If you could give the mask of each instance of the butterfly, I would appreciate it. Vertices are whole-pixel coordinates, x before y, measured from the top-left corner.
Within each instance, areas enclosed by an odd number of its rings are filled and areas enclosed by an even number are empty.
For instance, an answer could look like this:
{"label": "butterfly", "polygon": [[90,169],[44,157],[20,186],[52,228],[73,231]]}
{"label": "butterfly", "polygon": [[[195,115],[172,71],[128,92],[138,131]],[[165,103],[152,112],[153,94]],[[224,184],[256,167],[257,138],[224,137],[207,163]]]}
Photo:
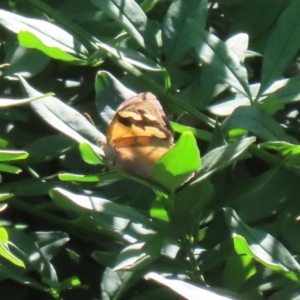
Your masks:
{"label": "butterfly", "polygon": [[155,162],[159,159],[169,150],[174,146],[173,141],[173,134],[168,120],[158,100],[153,94],[146,92],[132,97],[126,100],[118,107],[114,116],[108,128],[106,138],[107,142],[104,148],[105,156],[113,166],[130,175],[146,180],[153,180],[152,175],[152,170]]}

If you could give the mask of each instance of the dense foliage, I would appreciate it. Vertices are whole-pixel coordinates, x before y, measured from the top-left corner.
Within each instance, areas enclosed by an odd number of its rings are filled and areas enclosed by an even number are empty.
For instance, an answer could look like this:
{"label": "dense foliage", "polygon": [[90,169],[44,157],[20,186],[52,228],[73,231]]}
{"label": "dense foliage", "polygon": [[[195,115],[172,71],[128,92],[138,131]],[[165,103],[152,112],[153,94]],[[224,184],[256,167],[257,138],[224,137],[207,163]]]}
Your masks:
{"label": "dense foliage", "polygon": [[[300,295],[300,234],[299,119],[300,81],[298,57],[300,45],[300,1],[274,0],[89,0],[21,0],[0,2],[1,39],[0,160],[1,179],[0,194],[0,294],[1,299],[154,299],[298,299]],[[108,165],[101,143],[117,106],[126,98],[146,90],[155,94],[163,106],[175,133],[176,149],[155,164],[153,173],[165,183],[161,186],[125,174]]]}

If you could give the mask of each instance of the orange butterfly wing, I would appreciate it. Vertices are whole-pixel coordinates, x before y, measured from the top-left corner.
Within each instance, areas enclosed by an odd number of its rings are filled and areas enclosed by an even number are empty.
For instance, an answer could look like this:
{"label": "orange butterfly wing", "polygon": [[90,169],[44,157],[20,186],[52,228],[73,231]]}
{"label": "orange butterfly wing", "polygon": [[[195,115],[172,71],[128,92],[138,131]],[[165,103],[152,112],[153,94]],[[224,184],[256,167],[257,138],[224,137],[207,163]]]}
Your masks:
{"label": "orange butterfly wing", "polygon": [[151,180],[152,169],[155,162],[173,146],[173,136],[167,119],[159,102],[153,94],[149,93],[141,93],[123,102],[118,109],[108,129],[107,138],[107,143],[114,151],[113,164],[118,168],[132,175]]}

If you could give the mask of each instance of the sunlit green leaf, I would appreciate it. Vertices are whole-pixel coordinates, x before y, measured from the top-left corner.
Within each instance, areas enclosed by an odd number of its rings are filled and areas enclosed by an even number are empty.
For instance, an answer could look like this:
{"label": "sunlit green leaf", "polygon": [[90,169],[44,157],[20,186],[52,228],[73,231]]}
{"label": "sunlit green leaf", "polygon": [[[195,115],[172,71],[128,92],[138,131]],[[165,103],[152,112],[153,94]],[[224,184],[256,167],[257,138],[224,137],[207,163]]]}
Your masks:
{"label": "sunlit green leaf", "polygon": [[165,278],[157,273],[151,272],[146,275],[146,279],[150,279],[169,288],[183,297],[189,300],[211,299],[212,300],[227,300],[234,299],[228,297],[222,296],[218,294],[213,290],[201,288],[195,285],[189,283],[182,280]]}
{"label": "sunlit green leaf", "polygon": [[153,171],[153,178],[165,187],[172,191],[185,182],[195,171],[199,169],[201,165],[201,161],[199,152],[196,141],[192,133],[188,132],[183,133],[178,141],[175,146],[164,155],[155,163]]}
{"label": "sunlit green leaf", "polygon": [[103,162],[103,161],[99,155],[100,154],[97,154],[91,145],[87,143],[81,143],[79,147],[82,157],[87,163],[92,164],[102,164]]}
{"label": "sunlit green leaf", "polygon": [[23,170],[17,167],[5,164],[0,164],[0,171],[13,174],[19,174]]}
{"label": "sunlit green leaf", "polygon": [[26,159],[28,157],[28,153],[23,151],[5,150],[0,150],[0,161],[8,161],[19,160]]}
{"label": "sunlit green leaf", "polygon": [[270,235],[260,230],[252,228],[243,223],[232,209],[226,208],[226,215],[227,221],[231,229],[234,240],[235,249],[238,254],[246,254],[253,257],[269,268],[275,271],[284,273],[291,279],[299,281],[300,275],[300,266],[298,263],[288,250],[278,241]]}
{"label": "sunlit green leaf", "polygon": [[45,45],[39,38],[30,32],[26,31],[20,31],[19,35],[18,33],[18,38],[20,45],[28,48],[32,48],[37,49],[41,51],[50,57],[54,59],[64,60],[62,61],[77,63],[84,64],[88,63],[83,60],[81,60],[72,55],[65,52],[60,48],[58,47]]}

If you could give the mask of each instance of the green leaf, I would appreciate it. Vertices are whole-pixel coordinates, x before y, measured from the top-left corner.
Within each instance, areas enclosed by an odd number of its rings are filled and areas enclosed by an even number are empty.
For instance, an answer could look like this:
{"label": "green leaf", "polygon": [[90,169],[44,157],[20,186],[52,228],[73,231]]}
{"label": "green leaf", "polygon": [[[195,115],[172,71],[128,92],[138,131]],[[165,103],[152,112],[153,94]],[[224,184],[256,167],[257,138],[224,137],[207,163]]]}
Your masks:
{"label": "green leaf", "polygon": [[[201,37],[196,35],[192,35],[186,36],[186,31],[191,33],[195,31],[195,27],[190,25],[193,25],[187,21],[189,20],[193,20],[197,22],[197,26],[204,28],[206,23],[207,11],[207,1],[189,0],[177,0],[173,1],[168,10],[165,18],[163,22],[162,34],[163,44],[163,49],[169,64],[173,63],[179,58],[184,55],[187,51],[199,41],[200,43]],[[195,37],[198,40],[194,40]]]}
{"label": "green leaf", "polygon": [[256,273],[255,262],[255,260],[251,257],[253,256],[243,255],[237,255],[235,254],[228,258],[226,262],[226,264],[223,275],[226,288],[232,291],[239,292],[239,289],[244,282],[249,278]]}
{"label": "green leaf", "polygon": [[182,280],[174,279],[169,279],[165,278],[159,274],[157,273],[151,272],[146,275],[145,278],[149,280],[149,279],[154,281],[167,287],[172,290],[186,299],[191,300],[199,300],[203,299],[218,300],[228,300],[232,299],[218,294],[212,289],[205,289],[189,283]]}
{"label": "green leaf", "polygon": [[0,99],[0,107],[3,108],[9,107],[18,106],[30,103],[32,101],[45,98],[50,97],[55,94],[52,93],[48,93],[46,94],[42,94],[38,96],[25,99],[16,100],[14,99]]}
{"label": "green leaf", "polygon": [[0,150],[0,161],[8,161],[19,160],[26,159],[28,157],[28,153],[24,151],[20,151],[6,150]]}
{"label": "green leaf", "polygon": [[241,62],[244,62],[246,55],[248,47],[249,42],[249,38],[248,34],[243,33],[239,33],[232,36],[228,39],[226,41],[226,45],[230,47],[230,48],[238,57]]}
{"label": "green leaf", "polygon": [[167,222],[169,221],[169,216],[165,206],[162,201],[158,200],[154,202],[153,203],[151,207],[150,212],[151,217]]}
{"label": "green leaf", "polygon": [[211,202],[214,195],[214,188],[212,184],[208,181],[204,181],[197,184],[191,184],[186,186],[175,193],[174,198],[174,203],[172,208],[169,213],[169,215],[171,222],[169,230],[172,232],[172,236],[177,238],[182,239],[182,237],[197,240],[199,227],[198,225],[200,220],[201,216],[207,212],[206,208]]}
{"label": "green leaf", "polygon": [[19,44],[24,47],[31,48],[33,48],[41,51],[48,56],[54,59],[62,60],[62,61],[75,63],[82,64],[87,64],[87,62],[76,57],[64,51],[60,48],[59,47],[49,46],[32,33],[28,31],[20,31],[18,35]]}
{"label": "green leaf", "polygon": [[58,185],[59,183],[61,186],[61,181],[53,179],[51,180],[46,180],[39,178],[25,178],[27,179],[13,181],[9,183],[0,185],[0,193],[4,192],[12,192],[16,196],[25,197],[29,197],[47,195],[49,190],[50,189]]}
{"label": "green leaf", "polygon": [[120,270],[131,270],[140,269],[144,268],[155,260],[160,256],[160,252],[163,244],[164,238],[157,234],[153,235],[147,242],[143,243],[139,242],[128,246],[123,249],[118,256],[114,268],[115,271]]}
{"label": "green leaf", "polygon": [[23,170],[17,167],[5,164],[0,164],[0,171],[13,174],[19,174]]}
{"label": "green leaf", "polygon": [[[269,89],[277,99],[280,104],[286,104],[295,102],[300,101],[299,85],[300,81],[300,76],[296,76],[291,78],[276,81],[267,91],[268,93]],[[272,92],[272,88],[276,88],[276,90]]]}
{"label": "green leaf", "polygon": [[280,153],[284,156],[289,155],[295,155],[300,154],[300,147],[299,145],[286,142],[282,141],[270,141],[272,142],[267,142],[260,144],[260,147],[264,149],[274,150],[279,152]]}
{"label": "green leaf", "polygon": [[80,143],[79,147],[81,155],[85,162],[95,165],[99,164],[103,164],[103,160],[100,155],[101,153],[102,152],[98,153],[96,152],[96,148],[95,150],[92,145],[88,143],[83,142],[81,143]]}
{"label": "green leaf", "polygon": [[175,194],[174,207],[174,211],[176,211],[180,214],[186,214],[190,215],[190,221],[194,222],[196,218],[200,216],[202,212],[204,207],[210,202],[213,197],[214,193],[214,188],[212,184],[208,181],[204,181],[197,184],[192,184],[180,190]]}
{"label": "green leaf", "polygon": [[67,209],[74,208],[74,210],[83,214],[83,210],[99,212],[100,213],[123,218],[131,220],[131,221],[149,225],[151,222],[144,216],[131,207],[127,207],[99,197],[94,197],[83,195],[76,194],[60,188],[56,188],[52,190],[51,189],[50,194],[51,198],[60,206],[66,207]]}
{"label": "green leaf", "polygon": [[[261,39],[265,40],[269,35],[265,36],[268,29],[273,26],[281,12],[285,9],[287,2],[283,0],[267,0],[263,1],[257,0],[253,0],[251,1],[246,1],[235,6],[235,15],[232,21],[231,28],[232,32],[247,32],[249,36],[256,40]],[[272,7],[272,9],[269,8]],[[268,13],[265,12],[268,11]]]}
{"label": "green leaf", "polygon": [[19,74],[27,78],[32,78],[32,77],[41,73],[45,70],[51,61],[51,58],[46,55],[40,51],[35,49],[25,48],[19,45],[15,45],[14,49],[12,51],[9,67],[3,69],[3,77],[14,77],[14,74]]}
{"label": "green leaf", "polygon": [[300,191],[298,177],[292,172],[282,169],[277,169],[275,168],[254,177],[243,181],[239,181],[239,184],[235,183],[227,187],[226,191],[223,194],[222,199],[223,203],[232,203],[232,206],[241,218],[246,222],[257,222],[262,221],[269,217],[274,216],[291,203],[297,200],[297,196]]}
{"label": "green leaf", "polygon": [[85,182],[99,182],[101,179],[101,175],[84,175],[72,174],[66,173],[62,173],[58,175],[59,179],[63,181],[68,181]]}
{"label": "green leaf", "polygon": [[[199,58],[203,63],[207,65],[207,68],[210,68],[210,74],[213,74],[216,80],[227,83],[230,86],[236,89],[247,96],[250,100],[252,97],[251,92],[249,88],[247,75],[246,70],[238,59],[236,55],[224,42],[220,40],[215,36],[203,30],[198,28],[197,36],[198,35],[202,37],[201,44],[194,46]],[[192,24],[196,28],[197,24]]]}
{"label": "green leaf", "polygon": [[31,37],[34,36],[44,44],[44,47],[54,47],[58,48],[62,51],[76,56],[85,59],[87,51],[78,41],[74,40],[74,37],[62,29],[52,23],[40,20],[23,17],[4,10],[0,10],[0,23],[8,29],[18,34],[22,31],[26,31],[31,33]]}
{"label": "green leaf", "polygon": [[7,244],[8,240],[8,234],[6,230],[2,224],[0,222],[0,243]]}
{"label": "green leaf", "polygon": [[238,159],[240,155],[242,155],[248,148],[251,144],[255,142],[255,137],[249,137],[238,141],[231,144],[219,147],[211,151],[202,157],[202,167],[198,173],[196,174],[195,178],[191,184],[196,184],[196,183],[205,179],[215,173],[227,167]]}
{"label": "green leaf", "polygon": [[137,271],[133,272],[126,271],[118,272],[115,271],[110,268],[106,268],[103,275],[101,282],[101,299],[120,299],[125,293],[131,287],[141,279],[141,272]]}
{"label": "green leaf", "polygon": [[206,141],[210,141],[211,137],[211,133],[207,131],[192,127],[183,125],[178,123],[172,122],[170,122],[171,125],[173,130],[177,133],[181,133],[181,134],[187,131],[191,132],[197,139],[200,139]]}
{"label": "green leaf", "polygon": [[155,164],[152,173],[153,178],[163,186],[169,190],[172,191],[184,183],[195,171],[199,169],[201,165],[201,161],[199,152],[197,144],[195,139],[192,133],[187,131],[188,132],[183,133],[178,141],[175,146],[160,158]]}
{"label": "green leaf", "polygon": [[[116,258],[118,254],[119,256],[119,251],[109,251],[111,252],[96,250],[91,255],[91,256],[96,262],[109,268],[113,268],[113,267],[115,264]],[[126,273],[126,272],[127,271],[123,272]],[[120,273],[122,273],[121,271]],[[104,273],[105,275],[105,272]]]}
{"label": "green leaf", "polygon": [[[216,81],[224,82],[235,88],[246,95],[250,100],[252,96],[248,85],[248,81],[246,71],[236,55],[224,42],[220,40],[214,35],[204,30],[206,15],[206,1],[196,1],[192,0],[188,1],[177,0],[171,5],[167,15],[163,31],[164,45],[167,45],[168,56],[169,60],[168,62],[171,66],[190,49],[194,49],[196,52],[200,61],[205,64]],[[200,23],[202,19],[202,24]]]}
{"label": "green leaf", "polygon": [[225,120],[222,124],[222,129],[226,132],[232,129],[237,128],[241,128],[247,130],[251,132],[256,136],[260,138],[265,141],[279,140],[284,141],[289,141],[289,138],[284,131],[280,125],[271,117],[267,115],[255,106],[251,106],[249,107],[240,107],[235,110],[232,115]]}
{"label": "green leaf", "polygon": [[[35,112],[49,124],[61,132],[67,135],[73,139],[79,142],[87,142],[86,138],[94,142],[95,149],[101,153],[101,149],[95,146],[100,141],[105,139],[104,135],[103,135],[85,118],[78,112],[74,109],[68,106],[58,99],[53,97],[48,98],[31,102],[30,101],[30,105]],[[19,75],[19,77],[22,87],[28,95],[32,97],[36,97],[42,94],[36,90],[29,85],[23,77]]]}
{"label": "green leaf", "polygon": [[78,174],[64,173],[60,173],[58,176],[60,180],[65,181],[85,182],[98,182],[102,181],[103,182],[108,181],[112,181],[118,179],[119,179],[120,175],[115,172],[107,172],[109,173],[93,174],[84,175]]}
{"label": "green leaf", "polygon": [[[178,300],[182,300],[183,298],[170,290],[163,287],[157,286],[157,287],[145,290],[140,293],[138,297],[135,297],[135,300],[145,300],[150,299],[163,300],[167,299]],[[154,1],[158,1],[160,0],[156,0]]]}
{"label": "green leaf", "polygon": [[272,150],[278,152],[283,156],[284,156],[283,163],[284,165],[290,169],[299,170],[300,168],[300,146],[296,144],[293,144],[285,142],[277,141],[279,142],[267,142],[260,145],[261,148]]}
{"label": "green leaf", "polygon": [[112,112],[110,116],[105,113],[105,107],[108,106],[115,110],[124,100],[129,98],[135,95],[136,93],[125,86],[116,78],[108,72],[104,71],[99,71],[96,76],[95,86],[96,96],[96,105],[99,113],[106,123],[110,123],[112,116],[114,112]]}
{"label": "green leaf", "polygon": [[74,287],[78,287],[81,286],[81,282],[79,278],[75,276],[73,276],[73,277],[65,279],[61,284],[60,282],[59,289],[60,293],[61,291],[68,290]]}
{"label": "green leaf", "polygon": [[77,147],[77,143],[68,137],[60,133],[54,134],[41,137],[26,145],[27,146],[23,149],[29,153],[29,162],[35,161],[33,162],[40,161],[46,161],[54,159],[60,157],[76,147]]}
{"label": "green leaf", "polygon": [[259,103],[259,108],[268,115],[271,116],[275,115],[276,112],[284,108],[284,104],[280,103],[276,96],[268,96],[268,97]]}
{"label": "green leaf", "polygon": [[70,239],[68,235],[66,233],[58,231],[48,231],[46,232],[43,231],[39,232],[35,232],[31,235],[34,236],[35,242],[39,247],[39,248],[45,257],[46,259],[50,260],[54,258],[63,247]]}
{"label": "green leaf", "polygon": [[295,300],[299,300],[299,283],[295,283],[284,287],[278,291],[271,295],[272,296],[267,299],[269,300],[280,300],[284,299]]}
{"label": "green leaf", "polygon": [[[12,193],[0,193],[0,201],[4,201],[10,198],[14,197],[14,194]],[[6,207],[5,203],[3,207],[3,205],[0,205],[0,211],[1,211]]]}
{"label": "green leaf", "polygon": [[262,71],[262,81],[258,97],[267,89],[276,78],[280,77],[299,49],[300,39],[299,35],[300,27],[299,13],[300,11],[300,1],[293,1],[290,5],[281,15],[277,22],[274,30],[268,42],[264,52]]}
{"label": "green leaf", "polygon": [[270,235],[260,230],[252,228],[243,223],[232,209],[226,208],[225,212],[227,221],[231,229],[234,240],[234,245],[237,253],[250,255],[267,267],[275,271],[285,274],[291,279],[299,281],[300,279],[300,266],[293,256],[291,254],[283,245]]}
{"label": "green leaf", "polygon": [[17,269],[15,265],[8,265],[2,264],[0,267],[0,274],[1,278],[10,279],[18,283],[33,287],[34,288],[41,291],[47,292],[48,288],[43,284],[39,282],[38,281],[38,280],[33,278],[33,276],[31,276],[23,272],[21,272],[19,266]]}
{"label": "green leaf", "polygon": [[[300,101],[299,84],[300,80],[300,76],[296,76],[294,77],[275,81],[259,98],[259,102],[263,102],[267,97],[276,97],[277,100],[280,107],[285,104]],[[217,104],[212,105],[207,108],[210,112],[220,116],[227,116],[233,113],[236,108],[242,106],[250,105],[249,99],[245,95],[241,93],[233,93],[231,96],[227,97]],[[250,84],[250,90],[254,98],[258,93],[261,84]]]}
{"label": "green leaf", "polygon": [[147,17],[143,11],[140,7],[136,2],[132,0],[127,0],[125,3],[121,0],[113,0],[115,1],[107,0],[91,0],[93,4],[97,6],[117,22],[119,23],[121,27],[127,31],[135,40],[140,46],[145,47],[143,35],[144,30],[145,31],[147,23]]}
{"label": "green leaf", "polygon": [[101,49],[100,52],[96,52],[90,59],[91,60],[96,59],[98,55],[102,58],[102,49],[106,52],[111,56],[112,56],[118,60],[128,64],[130,64],[144,70],[155,72],[163,70],[162,69],[157,63],[148,57],[139,52],[129,48],[121,47],[115,47],[107,43],[101,43],[97,45]]}
{"label": "green leaf", "polygon": [[9,243],[9,236],[6,230],[3,226],[4,225],[0,224],[0,255],[11,262],[17,266],[24,268],[25,268],[25,263],[24,265],[23,261],[18,258],[10,251],[8,241]]}
{"label": "green leaf", "polygon": [[[219,78],[221,77],[219,73],[224,66],[216,64],[213,67],[211,63],[207,64],[203,64],[201,68],[201,74],[199,82],[195,86],[200,90],[201,100],[201,104],[206,107],[206,105],[212,101],[219,95],[226,90],[228,92],[228,85],[226,79],[224,82],[224,78]],[[232,51],[230,54],[233,58],[235,54],[239,58],[240,62],[244,62],[245,57],[249,42],[249,38],[247,34],[243,33],[239,33],[233,36],[232,36],[225,42],[224,46]],[[243,93],[244,98],[246,103],[246,105],[250,103],[249,94],[246,98],[244,91]],[[190,98],[194,99],[194,92],[192,91]],[[252,94],[250,86],[248,88]],[[199,106],[200,105],[195,102],[195,105]],[[225,63],[229,63],[226,60]],[[199,99],[197,99],[199,104]]]}
{"label": "green leaf", "polygon": [[19,260],[20,259],[23,261],[26,267],[27,272],[30,270],[35,271],[42,276],[44,282],[48,282],[46,284],[54,287],[57,283],[57,278],[55,270],[52,265],[45,257],[32,238],[31,238],[24,233],[18,230],[12,229],[7,229],[8,232],[10,243],[17,251]]}
{"label": "green leaf", "polygon": [[[219,102],[217,103],[207,107],[207,110],[212,113],[218,116],[228,116],[232,114],[236,108],[237,108],[241,106],[250,106],[251,102],[250,102],[248,97],[246,97],[243,93],[239,92],[235,93],[232,93],[228,96],[224,98]],[[250,91],[253,96],[257,95],[260,85],[258,84],[251,84],[253,85],[249,85],[249,87]],[[262,98],[265,98],[265,94],[264,97]]]}

